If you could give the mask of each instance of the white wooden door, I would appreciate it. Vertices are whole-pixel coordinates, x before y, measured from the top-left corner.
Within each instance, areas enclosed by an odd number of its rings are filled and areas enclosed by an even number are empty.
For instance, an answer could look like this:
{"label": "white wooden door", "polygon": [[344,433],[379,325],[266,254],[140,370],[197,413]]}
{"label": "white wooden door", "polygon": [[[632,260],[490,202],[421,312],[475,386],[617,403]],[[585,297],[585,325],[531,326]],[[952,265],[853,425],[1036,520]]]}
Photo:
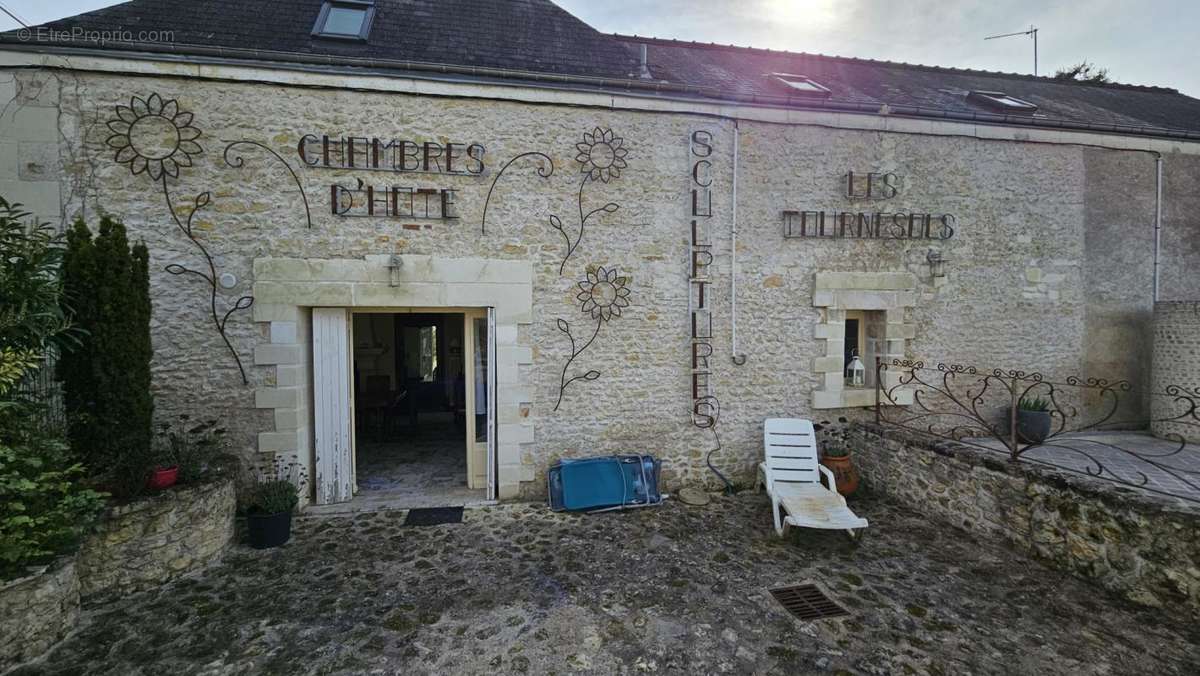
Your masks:
{"label": "white wooden door", "polygon": [[497,498],[497,381],[499,368],[496,358],[496,317],[495,308],[487,308],[487,371],[486,375],[487,389],[486,401],[487,421],[487,499],[493,500]]}
{"label": "white wooden door", "polygon": [[355,484],[353,461],[352,362],[349,312],[342,308],[314,308],[312,321],[313,331],[313,368],[315,433],[316,440],[314,485],[316,489],[316,504],[327,504],[347,501],[352,498]]}

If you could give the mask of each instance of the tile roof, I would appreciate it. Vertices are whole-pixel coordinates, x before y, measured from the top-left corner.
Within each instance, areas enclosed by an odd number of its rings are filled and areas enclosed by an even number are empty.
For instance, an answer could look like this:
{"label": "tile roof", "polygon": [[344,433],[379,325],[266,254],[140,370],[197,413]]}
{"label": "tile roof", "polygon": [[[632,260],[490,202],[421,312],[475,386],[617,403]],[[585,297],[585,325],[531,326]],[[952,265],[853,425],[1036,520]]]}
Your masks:
{"label": "tile roof", "polygon": [[794,94],[766,74],[786,73],[803,75],[831,90],[830,101],[883,106],[910,106],[966,113],[993,113],[997,111],[966,100],[967,91],[1001,91],[1039,106],[1036,114],[1045,118],[1101,124],[1200,130],[1200,101],[1168,88],[1113,84],[1098,85],[1017,74],[928,66],[902,63],[616,35],[630,44],[647,44],[649,69],[656,78],[696,85],[712,86],[747,97],[791,97],[798,104],[812,97]]}
{"label": "tile roof", "polygon": [[[884,107],[908,115],[983,119],[1036,126],[1081,125],[1119,125],[1124,132],[1200,137],[1200,101],[1168,88],[1062,82],[1051,78],[600,33],[548,0],[375,0],[377,12],[368,40],[360,43],[312,37],[311,33],[323,0],[135,0],[45,24],[57,30],[173,31],[172,54],[199,53],[202,49],[223,48],[240,57],[272,60],[286,54],[329,59],[366,59],[404,71],[406,61],[478,69],[502,69],[508,77],[539,79],[538,74],[619,80],[637,80],[640,48],[646,46],[652,82],[639,82],[686,89],[694,96],[744,100],[779,106],[818,107],[876,112]],[[1039,106],[1035,116],[1006,116],[966,98],[969,90],[1001,91]],[[797,93],[766,75],[773,72],[804,74],[832,92],[825,100]],[[110,42],[106,48],[145,51],[146,45]],[[12,32],[0,36],[6,45],[29,44],[16,41]],[[78,43],[77,47],[97,47],[92,43]]]}
{"label": "tile roof", "polygon": [[174,31],[174,44],[245,48],[284,52],[426,62],[605,77],[628,77],[633,63],[626,48],[610,36],[602,34],[548,0],[375,0],[376,15],[366,43],[315,37],[311,33],[324,0],[135,0],[44,24],[59,31],[79,27],[89,30]]}

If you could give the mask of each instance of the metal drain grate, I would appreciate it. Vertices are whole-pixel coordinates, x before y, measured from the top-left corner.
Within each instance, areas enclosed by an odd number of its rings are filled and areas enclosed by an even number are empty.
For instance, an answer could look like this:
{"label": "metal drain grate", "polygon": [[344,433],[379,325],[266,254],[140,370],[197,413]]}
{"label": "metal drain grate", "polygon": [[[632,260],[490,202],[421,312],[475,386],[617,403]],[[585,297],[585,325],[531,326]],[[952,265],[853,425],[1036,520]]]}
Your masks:
{"label": "metal drain grate", "polygon": [[769,590],[774,597],[786,610],[799,619],[807,621],[849,615],[848,611],[829,598],[815,584],[802,584],[794,586]]}

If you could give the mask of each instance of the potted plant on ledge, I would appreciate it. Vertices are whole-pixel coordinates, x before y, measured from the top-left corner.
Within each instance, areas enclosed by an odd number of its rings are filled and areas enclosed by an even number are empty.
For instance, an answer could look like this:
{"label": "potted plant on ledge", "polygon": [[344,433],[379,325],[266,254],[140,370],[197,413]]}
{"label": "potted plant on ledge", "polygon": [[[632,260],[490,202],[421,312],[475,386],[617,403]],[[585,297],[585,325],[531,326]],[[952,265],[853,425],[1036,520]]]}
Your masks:
{"label": "potted plant on ledge", "polygon": [[250,546],[257,549],[273,548],[284,544],[290,539],[291,516],[299,501],[299,492],[304,474],[302,470],[297,473],[295,463],[283,469],[277,461],[273,471],[265,473],[260,472],[250,484],[246,507],[247,529]]}
{"label": "potted plant on ledge", "polygon": [[167,445],[155,442],[148,464],[148,469],[146,483],[146,489],[153,491],[160,491],[170,487],[177,483],[179,472],[179,465],[173,448]]}
{"label": "potted plant on ledge", "polygon": [[1020,441],[1029,444],[1040,444],[1050,435],[1052,420],[1049,400],[1041,397],[1022,397],[1018,402],[1016,433]]}

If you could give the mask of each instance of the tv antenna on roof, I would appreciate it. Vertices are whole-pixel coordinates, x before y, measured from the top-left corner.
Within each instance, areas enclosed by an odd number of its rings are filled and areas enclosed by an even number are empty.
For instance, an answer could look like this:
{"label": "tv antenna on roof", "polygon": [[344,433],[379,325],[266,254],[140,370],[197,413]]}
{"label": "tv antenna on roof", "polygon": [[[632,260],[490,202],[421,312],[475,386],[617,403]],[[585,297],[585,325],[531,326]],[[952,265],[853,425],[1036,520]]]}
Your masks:
{"label": "tv antenna on roof", "polygon": [[1030,30],[991,36],[983,38],[986,40],[1016,36],[1025,35],[1031,36],[1033,40],[1034,62],[1034,75],[1037,76],[1038,72],[1038,54],[1037,37],[1038,29],[1031,24]]}

